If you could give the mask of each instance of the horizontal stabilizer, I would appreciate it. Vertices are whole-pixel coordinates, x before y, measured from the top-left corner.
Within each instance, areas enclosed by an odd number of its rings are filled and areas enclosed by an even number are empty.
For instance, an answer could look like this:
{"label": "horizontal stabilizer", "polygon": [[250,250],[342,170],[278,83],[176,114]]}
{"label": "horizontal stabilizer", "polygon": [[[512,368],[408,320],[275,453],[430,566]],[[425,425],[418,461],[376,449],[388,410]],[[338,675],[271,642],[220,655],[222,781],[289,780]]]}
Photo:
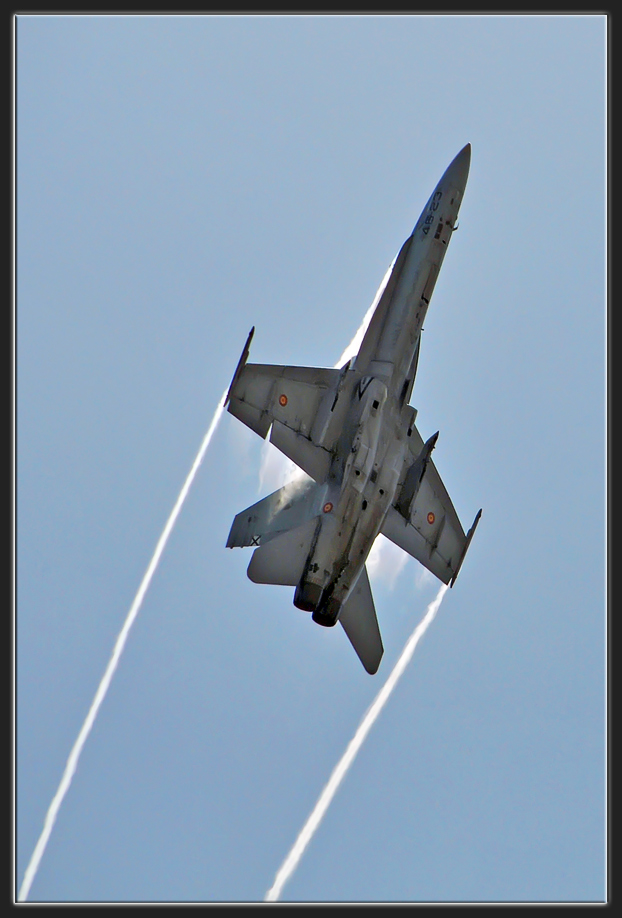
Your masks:
{"label": "horizontal stabilizer", "polygon": [[325,489],[319,486],[308,477],[300,477],[237,514],[233,521],[227,542],[227,547],[259,546],[283,533],[296,528],[309,519],[321,513]]}
{"label": "horizontal stabilizer", "polygon": [[383,653],[383,646],[376,615],[374,603],[366,567],[364,567],[353,590],[341,609],[339,619],[350,641],[367,672],[373,674],[377,672]]}
{"label": "horizontal stabilizer", "polygon": [[314,516],[292,531],[283,533],[263,544],[254,551],[247,572],[249,579],[256,583],[274,584],[296,586],[301,578],[310,553],[318,525],[318,519]]}

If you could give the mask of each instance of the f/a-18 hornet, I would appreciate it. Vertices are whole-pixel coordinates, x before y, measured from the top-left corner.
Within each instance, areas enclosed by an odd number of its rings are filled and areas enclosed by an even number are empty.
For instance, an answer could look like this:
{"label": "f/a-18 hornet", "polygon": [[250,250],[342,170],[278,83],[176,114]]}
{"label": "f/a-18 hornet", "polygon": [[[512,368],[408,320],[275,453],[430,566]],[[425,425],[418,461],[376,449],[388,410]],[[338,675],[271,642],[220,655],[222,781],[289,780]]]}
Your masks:
{"label": "f/a-18 hornet", "polygon": [[227,543],[228,547],[256,546],[247,571],[253,582],[294,586],[294,606],[311,612],[315,623],[333,627],[339,620],[367,672],[374,674],[384,653],[365,562],[379,532],[403,549],[446,584],[454,584],[481,514],[480,510],[466,535],[431,457],[439,432],[424,443],[415,425],[417,410],[409,405],[417,368],[423,323],[442,262],[454,230],[469,171],[471,149],[468,143],[449,165],[427,203],[409,238],[405,241],[376,296],[376,306],[357,355],[340,368],[317,368],[246,363],[254,328],[250,332],[227,395],[228,411],[265,439],[270,431],[270,441],[307,474],[299,480],[276,491],[234,517]]}

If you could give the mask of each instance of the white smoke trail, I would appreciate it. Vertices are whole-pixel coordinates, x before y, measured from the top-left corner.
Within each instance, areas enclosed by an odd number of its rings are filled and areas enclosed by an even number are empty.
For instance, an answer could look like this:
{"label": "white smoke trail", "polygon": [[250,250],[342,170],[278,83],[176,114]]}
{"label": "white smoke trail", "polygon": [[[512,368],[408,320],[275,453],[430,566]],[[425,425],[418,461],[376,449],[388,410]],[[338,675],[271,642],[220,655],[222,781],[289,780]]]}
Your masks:
{"label": "white smoke trail", "polygon": [[424,617],[416,627],[406,644],[402,653],[382,688],[361,722],[354,736],[336,767],[290,852],[276,875],[273,885],[265,895],[264,901],[275,901],[279,898],[282,888],[294,871],[327,810],[340,784],[362,745],[370,729],[379,715],[408,664],[420,639],[434,618],[448,587],[443,584],[434,600],[429,604]]}
{"label": "white smoke trail", "polygon": [[100,707],[105,697],[127,639],[131,627],[137,615],[163,551],[197,471],[201,463],[222,415],[227,391],[226,389],[220,400],[211,423],[192,466],[158,542],[156,548],[116,642],[111,657],[80,732],[68,758],[60,784],[46,815],[43,830],[28,864],[18,896],[18,902],[26,900],[51,833],[60,807],[69,788],[83,747],[90,732]]}
{"label": "white smoke trail", "polygon": [[369,308],[366,313],[360,326],[352,340],[342,354],[335,367],[342,367],[349,359],[357,354],[374,312],[388,281],[397,257],[396,256],[387,270],[383,279]]}

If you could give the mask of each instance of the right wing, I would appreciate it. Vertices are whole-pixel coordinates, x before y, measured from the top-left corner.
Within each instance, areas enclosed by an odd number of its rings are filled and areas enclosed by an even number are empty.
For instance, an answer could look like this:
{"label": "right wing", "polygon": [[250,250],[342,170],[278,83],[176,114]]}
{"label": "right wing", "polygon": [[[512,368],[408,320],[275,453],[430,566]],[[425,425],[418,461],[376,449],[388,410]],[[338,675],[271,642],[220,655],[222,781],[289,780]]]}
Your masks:
{"label": "right wing", "polygon": [[[422,564],[444,583],[454,583],[481,514],[480,509],[469,532],[465,534],[450,497],[432,460],[427,457],[424,474],[419,482],[408,507],[400,500],[401,495],[397,493],[395,504],[389,508],[381,529],[383,534]],[[409,443],[414,465],[421,456],[424,447],[423,440],[414,425]],[[407,473],[402,488],[408,483],[412,486]]]}
{"label": "right wing", "polygon": [[246,364],[251,333],[227,395],[228,411],[265,439],[270,429],[270,441],[317,482],[323,482],[327,476],[331,458],[330,452],[313,440],[313,425],[323,400],[332,398],[332,393],[337,391],[341,371],[337,369],[254,364]]}

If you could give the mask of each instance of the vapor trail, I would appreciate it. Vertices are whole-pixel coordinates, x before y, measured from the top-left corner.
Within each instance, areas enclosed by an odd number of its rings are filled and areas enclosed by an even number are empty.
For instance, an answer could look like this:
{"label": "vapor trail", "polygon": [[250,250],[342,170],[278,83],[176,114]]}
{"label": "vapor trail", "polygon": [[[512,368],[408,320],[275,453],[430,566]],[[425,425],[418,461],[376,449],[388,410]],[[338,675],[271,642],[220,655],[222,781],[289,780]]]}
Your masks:
{"label": "vapor trail", "polygon": [[127,639],[131,627],[136,617],[171,532],[223,412],[227,389],[220,400],[211,423],[192,466],[158,542],[156,548],[116,642],[111,657],[80,732],[68,758],[60,784],[48,810],[41,835],[36,845],[26,870],[18,896],[18,901],[26,900],[51,833],[60,807],[70,785],[77,766],[80,755],[108,689]]}
{"label": "vapor trail", "polygon": [[429,605],[424,617],[412,633],[391,673],[361,722],[354,736],[336,767],[290,852],[276,875],[274,883],[264,897],[264,901],[277,901],[283,887],[297,866],[307,846],[319,825],[340,784],[362,745],[370,729],[379,715],[408,664],[420,639],[434,618],[448,587],[443,583],[436,597]]}

